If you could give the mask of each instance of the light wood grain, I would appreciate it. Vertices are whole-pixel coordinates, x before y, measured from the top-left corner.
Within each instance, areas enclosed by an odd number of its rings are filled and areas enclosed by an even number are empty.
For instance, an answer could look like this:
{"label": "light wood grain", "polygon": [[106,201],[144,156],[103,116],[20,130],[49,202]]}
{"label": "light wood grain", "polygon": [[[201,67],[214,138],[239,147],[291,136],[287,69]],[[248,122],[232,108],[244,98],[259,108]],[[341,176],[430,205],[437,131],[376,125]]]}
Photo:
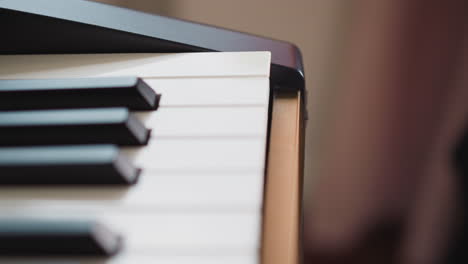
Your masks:
{"label": "light wood grain", "polygon": [[300,256],[300,230],[302,186],[303,132],[302,122],[301,99],[300,93],[295,95],[276,95],[273,101],[269,151],[265,189],[265,198],[263,230],[262,259],[262,264],[294,264],[299,262]]}

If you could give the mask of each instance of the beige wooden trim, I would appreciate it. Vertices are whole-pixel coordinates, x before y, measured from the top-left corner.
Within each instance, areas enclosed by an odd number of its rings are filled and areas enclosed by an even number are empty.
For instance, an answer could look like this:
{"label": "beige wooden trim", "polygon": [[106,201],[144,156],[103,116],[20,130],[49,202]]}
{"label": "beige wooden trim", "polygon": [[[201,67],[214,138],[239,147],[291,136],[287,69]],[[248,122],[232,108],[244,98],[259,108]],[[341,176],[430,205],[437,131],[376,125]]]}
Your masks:
{"label": "beige wooden trim", "polygon": [[273,101],[269,151],[268,156],[267,174],[265,186],[265,198],[263,223],[262,258],[262,264],[299,264],[300,240],[300,229],[302,185],[303,149],[303,129],[301,99],[300,93],[293,95],[276,95]]}

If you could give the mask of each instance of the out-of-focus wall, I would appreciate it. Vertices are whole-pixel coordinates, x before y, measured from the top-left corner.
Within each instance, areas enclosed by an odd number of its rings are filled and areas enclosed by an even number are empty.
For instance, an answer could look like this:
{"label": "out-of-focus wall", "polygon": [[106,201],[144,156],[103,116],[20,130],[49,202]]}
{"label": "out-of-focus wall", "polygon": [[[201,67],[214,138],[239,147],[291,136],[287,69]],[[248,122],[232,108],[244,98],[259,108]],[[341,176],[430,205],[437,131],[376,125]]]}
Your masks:
{"label": "out-of-focus wall", "polygon": [[292,42],[298,45],[301,49],[304,57],[307,86],[309,92],[308,105],[310,117],[308,129],[306,152],[306,181],[311,179],[320,158],[321,147],[320,140],[325,131],[324,117],[331,108],[329,104],[333,102],[335,72],[339,69],[342,38],[346,25],[347,1],[341,0],[244,0],[230,1],[208,0],[161,0],[157,1],[147,0],[99,0],[101,1],[152,13],[157,13],[228,28]]}

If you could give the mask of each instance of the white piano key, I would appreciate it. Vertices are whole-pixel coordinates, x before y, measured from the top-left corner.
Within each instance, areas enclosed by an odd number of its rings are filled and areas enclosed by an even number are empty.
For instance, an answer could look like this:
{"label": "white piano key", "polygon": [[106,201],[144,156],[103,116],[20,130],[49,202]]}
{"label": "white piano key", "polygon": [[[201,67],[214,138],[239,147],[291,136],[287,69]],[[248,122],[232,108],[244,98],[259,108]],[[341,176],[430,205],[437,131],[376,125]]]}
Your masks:
{"label": "white piano key", "polygon": [[30,259],[32,258],[0,258],[0,264],[241,264],[254,264],[258,263],[259,256],[254,254],[250,255],[232,256],[162,256],[155,254],[139,254],[123,253],[108,259],[84,258],[48,258],[46,257]]}
{"label": "white piano key", "polygon": [[264,77],[247,77],[243,78],[229,77],[223,77],[221,78],[163,78],[159,79],[155,78],[144,78],[145,82],[151,86],[155,91],[162,94],[160,106],[164,107],[169,106],[204,106],[217,105],[221,106],[240,105],[267,105],[269,96],[269,79]]}
{"label": "white piano key", "polygon": [[127,147],[122,150],[127,155],[134,161],[136,165],[148,170],[164,170],[179,171],[202,170],[224,170],[229,171],[250,170],[258,172],[263,172],[265,165],[265,152],[266,146],[265,137],[241,138],[188,138],[155,138],[149,142],[148,146],[140,148]]}
{"label": "white piano key", "polygon": [[225,173],[207,174],[193,173],[160,175],[153,173],[143,173],[138,183],[131,187],[100,186],[66,187],[68,186],[54,187],[37,186],[33,187],[8,187],[0,188],[0,205],[20,206],[25,204],[33,206],[62,205],[95,206],[117,206],[148,209],[154,212],[175,211],[184,212],[188,210],[194,212],[198,211],[225,212],[240,210],[258,212],[262,209],[263,187],[263,173],[240,173],[229,174]]}
{"label": "white piano key", "polygon": [[145,78],[166,77],[205,77],[240,76],[261,76],[268,77],[270,72],[270,52],[213,52],[209,53],[175,53],[171,54],[145,53],[110,54],[86,54],[46,55],[0,55],[0,79],[67,78],[124,76],[137,76]]}
{"label": "white piano key", "polygon": [[202,136],[206,137],[215,136],[265,136],[266,132],[268,111],[267,107],[209,107],[195,108],[191,107],[171,108],[165,108],[161,107],[158,111],[150,112],[135,112],[135,115],[148,127],[152,129],[151,137],[166,136]]}
{"label": "white piano key", "polygon": [[[260,240],[269,94],[269,53],[132,54],[39,55],[0,56],[0,79],[15,78],[61,78],[135,75],[143,78],[156,91],[162,94],[160,109],[155,112],[140,113],[154,132],[149,146],[140,148],[129,148],[125,150],[144,171],[139,183],[131,187],[63,187],[59,188],[43,187],[31,189],[15,187],[0,189],[0,218],[24,217],[29,218],[64,219],[97,219],[114,230],[120,231],[126,240],[124,252],[110,259],[53,259],[59,263],[116,264],[135,263],[198,264],[205,263],[250,264],[259,263]],[[1,258],[0,263],[16,263]],[[55,263],[44,258],[44,263]]]}
{"label": "white piano key", "polygon": [[0,219],[14,219],[23,218],[63,220],[86,219],[93,219],[122,235],[125,239],[124,246],[128,252],[149,251],[156,251],[182,255],[192,252],[210,252],[214,255],[219,251],[224,251],[227,255],[230,249],[237,252],[252,253],[260,249],[261,219],[261,212],[240,214],[241,213],[166,213],[160,214],[152,212],[143,212],[130,208],[115,208],[103,206],[96,206],[88,207],[68,205],[59,206],[49,205],[44,206],[26,205],[19,206],[0,206]]}

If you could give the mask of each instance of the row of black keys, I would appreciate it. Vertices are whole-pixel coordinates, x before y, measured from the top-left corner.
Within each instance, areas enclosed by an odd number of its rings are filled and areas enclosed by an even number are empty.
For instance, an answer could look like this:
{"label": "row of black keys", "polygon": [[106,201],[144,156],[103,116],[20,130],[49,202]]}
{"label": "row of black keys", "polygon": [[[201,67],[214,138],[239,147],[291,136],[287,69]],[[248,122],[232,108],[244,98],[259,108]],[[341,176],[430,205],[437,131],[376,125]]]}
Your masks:
{"label": "row of black keys", "polygon": [[140,121],[131,115],[128,109],[135,110],[155,110],[158,106],[160,96],[153,91],[143,80],[133,77],[120,77],[116,78],[70,79],[52,80],[48,79],[40,80],[0,80],[0,146],[37,145],[78,144],[95,144],[110,143],[120,145],[142,145],[147,143],[149,136],[149,132]]}
{"label": "row of black keys", "polygon": [[146,145],[151,133],[129,110],[156,110],[159,104],[160,96],[141,79],[134,77],[108,78],[21,80],[0,80],[0,161],[0,185],[55,184],[131,184],[136,182],[140,171],[119,152],[118,146],[127,145]]}
{"label": "row of black keys", "polygon": [[[157,110],[160,97],[141,79],[134,77],[119,77],[117,78],[98,78],[51,80],[0,80],[0,185],[57,184],[132,184],[137,181],[140,171],[118,151],[120,145],[142,145],[147,144],[151,132],[128,110]],[[0,256],[50,256],[63,255],[108,256],[116,254],[122,246],[122,238],[102,225],[92,221],[63,221],[13,219],[0,221]]]}

